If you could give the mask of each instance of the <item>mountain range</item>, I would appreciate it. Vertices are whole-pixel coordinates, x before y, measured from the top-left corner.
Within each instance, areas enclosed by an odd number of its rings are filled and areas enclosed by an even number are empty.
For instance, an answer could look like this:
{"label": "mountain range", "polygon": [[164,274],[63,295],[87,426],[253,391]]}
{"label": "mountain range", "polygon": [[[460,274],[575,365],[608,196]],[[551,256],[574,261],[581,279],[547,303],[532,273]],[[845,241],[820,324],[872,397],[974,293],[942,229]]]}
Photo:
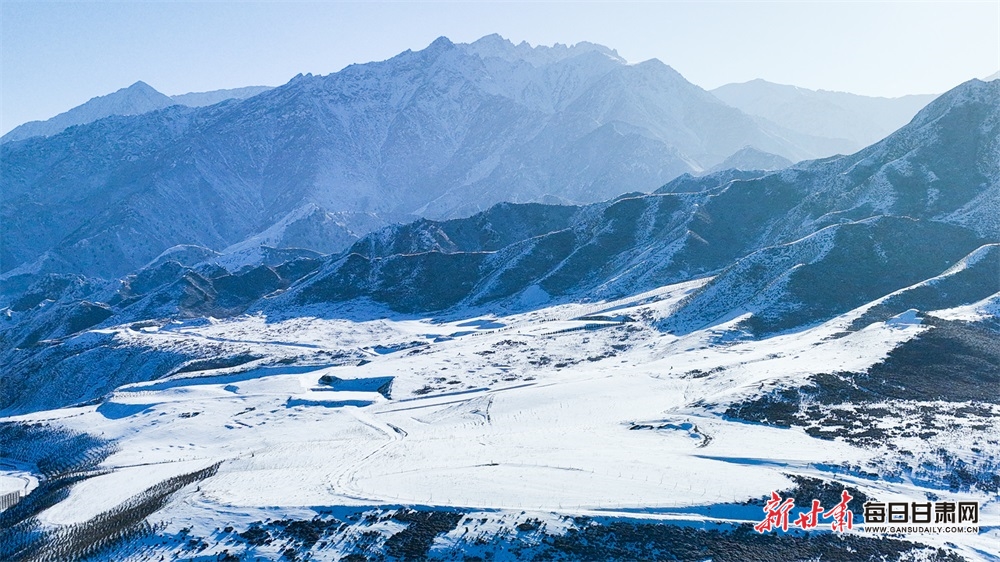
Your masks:
{"label": "mountain range", "polygon": [[582,206],[501,203],[471,217],[441,221],[424,219],[371,232],[343,252],[325,256],[305,250],[280,250],[268,245],[249,244],[252,256],[221,268],[218,255],[199,247],[177,248],[116,283],[65,274],[43,277],[9,306],[10,323],[0,336],[6,362],[18,373],[72,372],[81,353],[74,346],[36,347],[41,341],[56,341],[96,325],[114,325],[166,317],[224,317],[256,310],[272,318],[330,314],[329,305],[371,302],[395,313],[427,315],[456,310],[518,311],[551,302],[621,298],[673,283],[712,278],[685,298],[659,323],[660,329],[683,334],[743,316],[739,331],[758,337],[807,326],[889,296],[865,318],[881,320],[927,302],[956,307],[1000,292],[995,244],[1000,243],[1000,129],[999,82],[971,81],[939,97],[897,133],[853,155],[803,163],[775,172],[729,170],[702,176],[683,175],[650,194],[627,194],[608,201]]}
{"label": "mountain range", "polygon": [[[454,44],[443,37],[422,51],[407,52],[383,62],[353,65],[329,76],[298,76],[287,84],[249,97],[199,108],[182,106],[142,84],[91,102],[66,114],[102,115],[147,103],[140,115],[114,115],[49,136],[2,143],[3,235],[0,275],[13,284],[13,277],[49,272],[71,272],[112,278],[136,269],[175,245],[198,245],[217,253],[267,232],[272,245],[285,247],[302,241],[274,239],[275,226],[309,216],[326,244],[311,249],[335,253],[378,226],[419,218],[465,217],[499,202],[593,203],[632,191],[651,191],[683,173],[701,173],[719,166],[778,167],[788,162],[848,151],[852,142],[793,131],[728,106],[657,60],[629,65],[614,51],[595,44],[530,48],[491,35],[471,44]],[[150,112],[149,103],[165,107]]]}

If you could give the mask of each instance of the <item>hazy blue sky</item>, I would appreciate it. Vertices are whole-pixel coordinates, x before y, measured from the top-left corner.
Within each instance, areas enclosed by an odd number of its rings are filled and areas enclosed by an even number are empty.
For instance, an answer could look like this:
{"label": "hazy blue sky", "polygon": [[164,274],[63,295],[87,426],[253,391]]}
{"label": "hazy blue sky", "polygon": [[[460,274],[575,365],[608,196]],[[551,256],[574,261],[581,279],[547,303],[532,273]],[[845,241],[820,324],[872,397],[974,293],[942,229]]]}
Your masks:
{"label": "hazy blue sky", "polygon": [[490,33],[533,44],[574,43],[585,40],[611,46],[632,63],[655,57],[674,67],[689,80],[705,88],[756,78],[800,86],[885,96],[942,92],[970,78],[987,76],[1000,69],[1000,0],[973,2],[423,2],[360,3],[344,2],[15,2],[0,0],[0,134],[27,120],[48,118],[94,97],[143,80],[164,93],[173,94],[250,85],[280,85],[298,73],[330,74],[351,63],[385,59],[409,48],[418,51],[442,34],[457,42],[469,42]]}

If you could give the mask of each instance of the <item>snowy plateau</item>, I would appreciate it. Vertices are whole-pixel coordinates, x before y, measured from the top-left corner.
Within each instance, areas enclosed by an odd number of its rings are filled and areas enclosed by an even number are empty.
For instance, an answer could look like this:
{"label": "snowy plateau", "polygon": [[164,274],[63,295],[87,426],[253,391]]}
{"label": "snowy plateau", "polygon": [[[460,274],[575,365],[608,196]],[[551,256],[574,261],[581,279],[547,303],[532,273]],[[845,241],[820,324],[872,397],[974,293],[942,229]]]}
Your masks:
{"label": "snowy plateau", "polygon": [[[816,157],[760,119],[720,102],[657,61],[628,66],[611,49],[589,44],[535,49],[490,36],[467,46],[440,39],[426,49],[201,108],[172,106],[139,115],[115,115],[54,134],[3,143],[3,237],[0,316],[0,498],[17,498],[0,512],[0,560],[348,560],[815,560],[1000,561],[1000,81],[969,81],[931,101],[901,128],[853,154]],[[971,502],[979,505],[976,533],[874,532],[863,524],[864,502]],[[853,528],[756,532],[772,492],[794,500],[793,521],[815,500],[830,508],[849,492]],[[705,131],[724,132],[722,144],[705,143]],[[609,174],[624,161],[641,173]]]}

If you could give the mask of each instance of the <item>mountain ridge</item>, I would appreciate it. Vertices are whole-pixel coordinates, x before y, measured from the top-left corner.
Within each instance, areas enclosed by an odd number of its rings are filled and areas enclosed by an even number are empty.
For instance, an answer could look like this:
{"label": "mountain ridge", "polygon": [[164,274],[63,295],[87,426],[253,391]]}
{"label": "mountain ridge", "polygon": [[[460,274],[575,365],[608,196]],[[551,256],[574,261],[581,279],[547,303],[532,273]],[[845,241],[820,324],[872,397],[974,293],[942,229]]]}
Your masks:
{"label": "mountain ridge", "polygon": [[14,142],[34,137],[48,137],[58,134],[72,126],[85,125],[106,117],[138,115],[161,109],[177,104],[189,107],[202,107],[232,99],[244,99],[271,89],[267,86],[255,86],[199,92],[170,96],[163,94],[142,81],[138,81],[130,86],[109,94],[97,97],[46,120],[28,122],[18,126],[0,137],[0,143]]}
{"label": "mountain ridge", "polygon": [[175,103],[171,98],[161,93],[142,81],[137,81],[131,85],[109,94],[95,97],[82,104],[44,121],[32,121],[18,126],[0,137],[0,143],[14,142],[40,136],[45,137],[57,134],[72,126],[85,125],[106,117],[117,115],[125,116],[141,114],[171,106]]}

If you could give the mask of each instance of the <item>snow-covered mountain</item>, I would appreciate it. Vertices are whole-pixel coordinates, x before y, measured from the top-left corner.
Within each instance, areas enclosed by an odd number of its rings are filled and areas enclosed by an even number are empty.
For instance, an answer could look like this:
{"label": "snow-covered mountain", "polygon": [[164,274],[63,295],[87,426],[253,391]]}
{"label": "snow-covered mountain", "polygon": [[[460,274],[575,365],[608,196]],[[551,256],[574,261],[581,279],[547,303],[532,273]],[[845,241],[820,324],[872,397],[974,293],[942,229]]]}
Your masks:
{"label": "snow-covered mountain", "polygon": [[264,232],[285,217],[316,205],[324,212],[379,217],[382,224],[417,215],[437,218],[469,215],[502,201],[595,202],[636,190],[650,191],[683,173],[705,171],[748,146],[795,161],[826,154],[821,139],[805,142],[759,126],[754,120],[690,83],[668,66],[656,60],[630,66],[612,50],[594,44],[530,48],[491,35],[469,45],[456,45],[442,37],[422,51],[404,53],[387,61],[353,66],[327,76],[299,76],[285,85],[248,98],[197,109],[173,107],[133,117],[115,116],[50,137],[2,144],[4,235],[1,273],[59,271],[114,277],[131,271],[175,245],[198,245],[217,252]]}
{"label": "snow-covered mountain", "polygon": [[710,91],[718,98],[750,115],[762,118],[795,132],[847,141],[849,151],[853,152],[880,140],[906,123],[937,95],[911,95],[894,98],[871,97],[841,92],[808,89],[794,86],[777,84],[758,79],[747,82],[728,84]]}
{"label": "snow-covered mountain", "polygon": [[270,87],[257,86],[201,92],[195,92],[167,97],[141,80],[129,86],[107,95],[94,98],[83,104],[44,121],[32,121],[16,127],[0,138],[0,143],[12,142],[38,136],[47,137],[58,134],[71,126],[87,124],[111,116],[126,116],[142,114],[178,104],[191,107],[198,107],[211,105],[230,99],[244,99],[270,89]]}
{"label": "snow-covered mountain", "polygon": [[93,98],[85,103],[44,121],[32,121],[16,127],[0,138],[1,143],[17,141],[39,136],[46,137],[58,134],[71,126],[87,124],[114,115],[126,116],[142,114],[174,105],[175,101],[143,82],[139,81],[130,86],[109,94]]}

